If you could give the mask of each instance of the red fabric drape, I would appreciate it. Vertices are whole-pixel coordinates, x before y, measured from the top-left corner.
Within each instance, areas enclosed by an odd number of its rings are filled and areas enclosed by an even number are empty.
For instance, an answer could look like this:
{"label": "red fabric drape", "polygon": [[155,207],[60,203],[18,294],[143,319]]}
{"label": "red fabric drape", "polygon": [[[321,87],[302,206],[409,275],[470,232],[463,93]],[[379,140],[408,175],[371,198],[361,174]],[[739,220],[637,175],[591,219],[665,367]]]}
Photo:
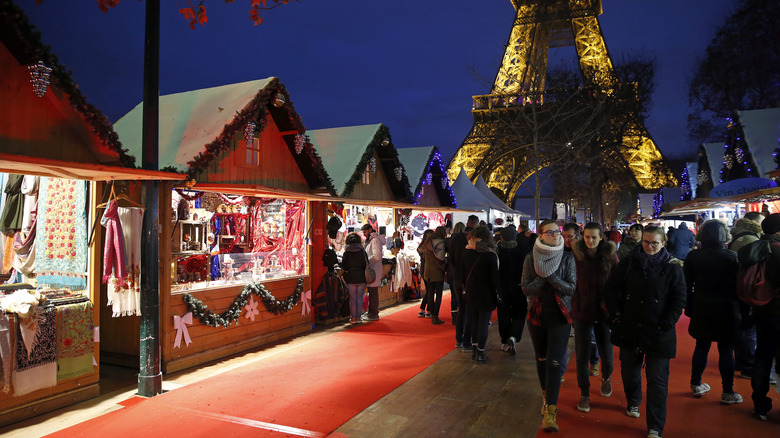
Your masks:
{"label": "red fabric drape", "polygon": [[283,237],[268,235],[269,230],[264,230],[262,224],[262,215],[266,205],[278,201],[275,199],[261,198],[252,208],[250,213],[252,222],[252,247],[251,251],[256,253],[260,252],[267,253],[263,261],[263,266],[270,266],[271,255],[278,257],[280,265],[286,270],[293,270],[300,274],[305,272],[305,205],[305,201],[299,200],[282,201],[285,206],[285,223]]}

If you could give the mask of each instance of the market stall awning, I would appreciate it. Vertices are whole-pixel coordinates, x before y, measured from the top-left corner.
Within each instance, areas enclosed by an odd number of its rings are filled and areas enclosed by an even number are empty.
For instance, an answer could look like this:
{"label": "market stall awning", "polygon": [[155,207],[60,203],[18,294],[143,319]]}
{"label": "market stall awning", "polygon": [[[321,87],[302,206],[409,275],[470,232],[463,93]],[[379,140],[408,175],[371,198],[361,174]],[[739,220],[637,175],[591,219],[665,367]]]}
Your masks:
{"label": "market stall awning", "polygon": [[682,215],[704,212],[720,208],[731,208],[739,204],[747,204],[771,201],[780,199],[780,187],[774,187],[734,196],[722,198],[700,198],[685,202],[673,204],[669,210],[662,213],[661,217],[677,216]]}
{"label": "market stall awning", "polygon": [[99,164],[69,162],[51,159],[37,158],[10,154],[0,153],[0,172],[15,174],[23,174],[49,177],[73,179],[96,181],[123,180],[159,180],[184,181],[188,177],[184,174],[149,170]]}

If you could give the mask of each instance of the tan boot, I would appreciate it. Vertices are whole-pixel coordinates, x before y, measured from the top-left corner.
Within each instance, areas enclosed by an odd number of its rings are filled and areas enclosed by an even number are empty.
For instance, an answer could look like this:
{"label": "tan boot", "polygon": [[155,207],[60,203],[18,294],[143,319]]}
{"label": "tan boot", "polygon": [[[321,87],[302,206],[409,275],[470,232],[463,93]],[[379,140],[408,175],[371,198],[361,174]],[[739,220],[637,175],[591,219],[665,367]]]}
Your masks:
{"label": "tan boot", "polygon": [[542,422],[542,429],[546,432],[556,432],[559,430],[558,426],[556,422],[557,410],[557,405],[548,405],[547,410]]}
{"label": "tan boot", "polygon": [[542,416],[546,415],[547,409],[546,394],[546,390],[542,390],[542,403],[541,414]]}

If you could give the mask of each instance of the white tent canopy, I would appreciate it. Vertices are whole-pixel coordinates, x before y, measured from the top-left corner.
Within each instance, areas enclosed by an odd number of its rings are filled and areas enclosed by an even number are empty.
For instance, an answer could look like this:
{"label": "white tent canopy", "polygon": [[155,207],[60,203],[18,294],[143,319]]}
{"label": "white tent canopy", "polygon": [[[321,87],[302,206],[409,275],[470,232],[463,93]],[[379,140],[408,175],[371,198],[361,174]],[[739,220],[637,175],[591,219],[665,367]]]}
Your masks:
{"label": "white tent canopy", "polygon": [[505,213],[515,215],[521,216],[524,218],[530,218],[530,215],[517,210],[511,208],[501,201],[492,191],[487,185],[482,176],[480,174],[473,186],[478,190],[490,201],[496,206],[494,208]]}
{"label": "white tent canopy", "polygon": [[[461,168],[458,176],[452,184],[451,188],[456,198],[458,208],[468,210],[480,210],[488,212],[491,210],[500,212],[506,214],[521,216],[525,218],[531,217],[529,215],[512,209],[507,206],[491,193],[496,200],[490,199],[470,181],[465,171]],[[485,188],[489,189],[485,184]]]}

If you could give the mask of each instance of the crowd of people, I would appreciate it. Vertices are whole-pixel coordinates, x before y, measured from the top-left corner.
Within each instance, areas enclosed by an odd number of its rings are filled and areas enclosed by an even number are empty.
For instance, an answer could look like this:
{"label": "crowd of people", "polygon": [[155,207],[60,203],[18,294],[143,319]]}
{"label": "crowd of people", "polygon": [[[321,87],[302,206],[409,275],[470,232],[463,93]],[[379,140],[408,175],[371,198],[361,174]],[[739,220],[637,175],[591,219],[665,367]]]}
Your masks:
{"label": "crowd of people", "polygon": [[[703,397],[711,388],[702,378],[711,344],[717,343],[722,390],[719,402],[725,405],[742,403],[744,398],[733,390],[735,373],[752,380],[753,415],[764,421],[770,408],[769,385],[775,379],[772,364],[780,345],[780,297],[763,306],[752,308],[738,299],[736,292],[740,259],[736,252],[756,242],[775,243],[767,263],[767,279],[780,290],[780,214],[749,213],[730,229],[720,220],[709,220],[692,230],[683,224],[666,232],[661,226],[633,224],[621,234],[616,228],[608,231],[597,223],[559,225],[549,219],[538,224],[537,235],[521,225],[491,230],[473,214],[463,223],[426,231],[418,248],[421,276],[426,286],[418,317],[431,319],[433,325],[445,323],[440,314],[444,281],[451,290],[451,321],[455,328],[455,347],[470,353],[477,364],[487,364],[486,346],[492,316],[495,311],[502,351],[513,355],[526,327],[532,343],[543,401],[541,428],[545,431],[557,431],[558,396],[566,366],[568,340],[573,334],[577,382],[581,395],[576,410],[590,412],[590,376],[601,376],[599,395],[609,398],[613,392],[611,377],[617,367],[613,359],[613,346],[618,347],[621,374],[629,417],[639,418],[643,395],[642,368],[645,374],[647,438],[660,437],[665,429],[671,360],[677,353],[676,324],[683,313],[690,318],[689,333],[695,341],[690,382],[692,397]],[[348,266],[361,275],[370,256],[349,258]],[[351,244],[347,236],[347,252]]]}

